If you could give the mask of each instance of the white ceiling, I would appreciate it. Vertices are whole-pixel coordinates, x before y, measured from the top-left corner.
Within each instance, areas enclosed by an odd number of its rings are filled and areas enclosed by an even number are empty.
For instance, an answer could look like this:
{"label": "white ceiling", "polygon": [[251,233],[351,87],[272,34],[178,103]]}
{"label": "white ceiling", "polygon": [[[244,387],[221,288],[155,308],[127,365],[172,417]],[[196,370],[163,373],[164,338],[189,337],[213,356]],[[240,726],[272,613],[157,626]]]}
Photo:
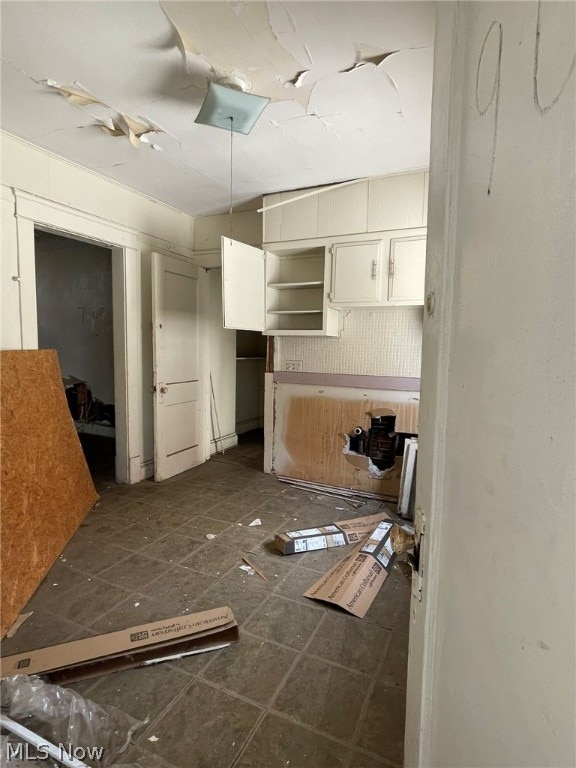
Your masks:
{"label": "white ceiling", "polygon": [[[263,194],[418,168],[428,165],[434,23],[434,2],[412,2],[281,0],[246,2],[239,0],[196,2],[42,0],[38,2],[2,2],[1,75],[2,129],[194,216],[227,211],[230,192],[230,136],[226,131],[193,123],[206,93],[208,79],[236,72],[252,83],[252,91],[272,99],[249,136],[234,134],[234,205],[245,204]],[[101,122],[126,128],[119,114],[147,121],[162,132],[147,134],[142,143],[123,134],[114,137],[100,128]],[[79,87],[94,97],[94,104],[74,105],[54,85]]]}

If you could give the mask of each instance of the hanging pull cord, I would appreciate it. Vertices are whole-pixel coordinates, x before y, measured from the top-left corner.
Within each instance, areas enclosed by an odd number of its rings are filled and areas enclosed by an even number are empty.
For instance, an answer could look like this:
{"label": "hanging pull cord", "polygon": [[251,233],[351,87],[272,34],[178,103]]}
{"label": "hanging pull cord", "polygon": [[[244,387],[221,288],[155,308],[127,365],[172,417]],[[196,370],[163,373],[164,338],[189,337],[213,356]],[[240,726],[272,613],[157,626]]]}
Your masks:
{"label": "hanging pull cord", "polygon": [[229,226],[230,238],[233,238],[233,167],[233,116],[229,116],[230,122],[230,195],[229,218]]}

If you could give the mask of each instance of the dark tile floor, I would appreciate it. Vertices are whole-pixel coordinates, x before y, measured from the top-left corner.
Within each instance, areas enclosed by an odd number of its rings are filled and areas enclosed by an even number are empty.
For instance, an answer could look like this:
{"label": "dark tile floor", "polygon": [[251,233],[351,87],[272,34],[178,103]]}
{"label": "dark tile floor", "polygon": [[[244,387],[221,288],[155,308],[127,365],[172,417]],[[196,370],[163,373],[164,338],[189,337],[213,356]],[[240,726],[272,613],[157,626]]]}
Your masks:
{"label": "dark tile floor", "polygon": [[[263,473],[261,441],[248,436],[241,445],[199,467],[158,485],[148,480],[135,486],[117,486],[109,477],[96,481],[101,498],[24,610],[35,611],[14,637],[3,642],[4,655],[222,605],[230,605],[241,628],[239,642],[229,648],[147,668],[124,671],[81,682],[72,687],[96,702],[114,705],[136,717],[150,721],[123,762],[157,755],[152,764],[192,768],[367,768],[402,764],[410,586],[406,564],[398,561],[364,620],[302,597],[302,592],[345,553],[339,548],[284,558],[271,547],[273,532],[377,512],[380,503],[370,502],[357,512],[341,500],[296,490]],[[244,554],[268,577],[266,582],[239,569]],[[263,521],[260,527],[247,526],[257,516]]]}

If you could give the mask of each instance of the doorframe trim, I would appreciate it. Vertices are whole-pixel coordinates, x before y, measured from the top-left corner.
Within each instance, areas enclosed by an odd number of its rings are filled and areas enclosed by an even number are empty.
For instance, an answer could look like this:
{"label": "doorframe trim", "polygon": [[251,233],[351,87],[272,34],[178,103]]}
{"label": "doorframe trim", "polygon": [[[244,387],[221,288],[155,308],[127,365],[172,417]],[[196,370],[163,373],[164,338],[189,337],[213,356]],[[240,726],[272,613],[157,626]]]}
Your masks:
{"label": "doorframe trim", "polygon": [[431,313],[425,306],[423,332],[418,469],[416,484],[416,506],[424,513],[426,524],[422,550],[424,577],[422,581],[422,601],[417,600],[418,574],[413,574],[405,738],[405,767],[427,768],[431,763],[433,732],[433,713],[435,674],[435,645],[438,637],[437,616],[441,540],[444,517],[445,438],[449,401],[449,368],[452,343],[455,283],[457,275],[457,216],[461,127],[465,95],[462,85],[465,52],[458,38],[462,15],[461,3],[437,2],[434,68],[426,278],[425,296],[431,296]]}
{"label": "doorframe trim", "polygon": [[14,190],[16,223],[18,240],[18,261],[21,278],[20,287],[21,339],[23,348],[38,349],[38,335],[34,233],[35,227],[112,248],[114,376],[116,423],[116,479],[122,483],[135,483],[141,480],[142,431],[141,418],[141,345],[137,341],[141,333],[141,300],[140,247],[130,231],[92,215],[19,190]]}

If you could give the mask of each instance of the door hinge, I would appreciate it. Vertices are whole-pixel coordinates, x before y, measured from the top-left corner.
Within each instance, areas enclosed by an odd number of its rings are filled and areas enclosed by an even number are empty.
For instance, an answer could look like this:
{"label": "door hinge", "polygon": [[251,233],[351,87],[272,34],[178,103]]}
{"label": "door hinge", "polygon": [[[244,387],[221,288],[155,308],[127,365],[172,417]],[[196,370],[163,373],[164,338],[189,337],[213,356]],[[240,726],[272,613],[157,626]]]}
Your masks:
{"label": "door hinge", "polygon": [[424,575],[424,564],[423,559],[424,540],[423,540],[426,530],[426,518],[421,508],[417,507],[414,518],[415,538],[415,545],[413,551],[408,558],[413,570],[412,587],[412,595],[415,600],[422,601],[422,594]]}
{"label": "door hinge", "polygon": [[329,252],[330,256],[334,256],[334,246],[331,245],[329,248]]}

